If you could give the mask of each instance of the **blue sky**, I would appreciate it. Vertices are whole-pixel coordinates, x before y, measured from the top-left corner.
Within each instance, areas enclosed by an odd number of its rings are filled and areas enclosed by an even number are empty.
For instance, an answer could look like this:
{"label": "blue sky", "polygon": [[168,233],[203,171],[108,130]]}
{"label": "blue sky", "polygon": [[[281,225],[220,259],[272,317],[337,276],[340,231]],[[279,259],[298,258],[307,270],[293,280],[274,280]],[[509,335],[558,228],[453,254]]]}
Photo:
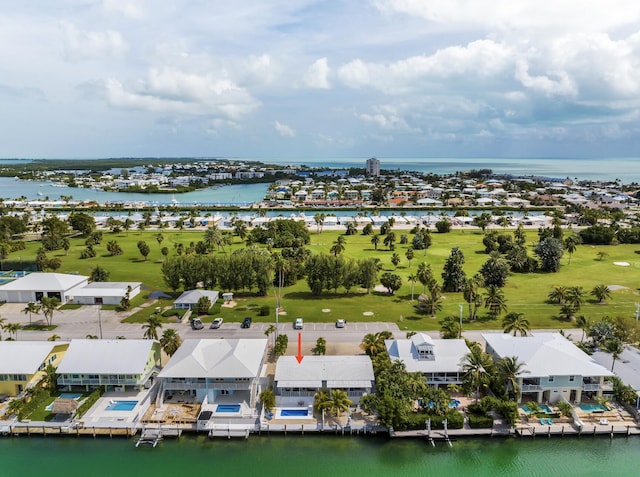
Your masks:
{"label": "blue sky", "polygon": [[640,142],[640,3],[635,0],[350,0],[240,0],[236,2],[213,0],[31,0],[27,2],[2,2],[0,38],[0,157],[200,156],[309,158],[338,157],[529,157],[636,156]]}

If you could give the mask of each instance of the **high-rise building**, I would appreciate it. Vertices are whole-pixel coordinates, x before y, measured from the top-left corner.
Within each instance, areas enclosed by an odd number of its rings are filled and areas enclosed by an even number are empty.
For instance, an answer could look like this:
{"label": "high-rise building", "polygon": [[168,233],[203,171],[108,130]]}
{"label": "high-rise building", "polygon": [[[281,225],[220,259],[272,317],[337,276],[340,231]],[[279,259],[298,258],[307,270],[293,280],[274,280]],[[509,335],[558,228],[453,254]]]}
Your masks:
{"label": "high-rise building", "polygon": [[369,158],[371,159],[367,159],[366,164],[365,170],[367,175],[376,177],[380,175],[380,162],[378,159],[374,158]]}

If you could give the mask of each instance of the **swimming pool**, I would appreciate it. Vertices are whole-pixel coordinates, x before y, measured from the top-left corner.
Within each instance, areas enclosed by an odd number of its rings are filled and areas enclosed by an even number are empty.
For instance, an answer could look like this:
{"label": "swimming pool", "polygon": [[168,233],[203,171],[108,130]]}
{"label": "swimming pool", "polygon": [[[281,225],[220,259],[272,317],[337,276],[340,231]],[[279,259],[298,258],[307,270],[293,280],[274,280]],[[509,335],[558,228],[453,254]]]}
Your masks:
{"label": "swimming pool", "polygon": [[[554,412],[548,405],[542,404],[537,406],[540,410],[540,412],[550,414]],[[532,409],[530,408],[526,405],[521,405],[520,408],[528,415],[532,413],[533,413]]]}
{"label": "swimming pool", "polygon": [[585,403],[581,404],[579,404],[580,409],[585,412],[590,413],[597,413],[606,412],[607,410],[605,407],[599,404]]}
{"label": "swimming pool", "polygon": [[219,413],[236,413],[240,412],[240,408],[241,408],[240,404],[219,404],[216,408],[216,412]]}
{"label": "swimming pool", "polygon": [[280,412],[280,416],[283,417],[307,417],[308,415],[308,410],[306,409],[282,409]]}
{"label": "swimming pool", "polygon": [[138,403],[138,401],[128,400],[121,400],[119,401],[111,401],[106,408],[107,411],[129,411],[133,410]]}

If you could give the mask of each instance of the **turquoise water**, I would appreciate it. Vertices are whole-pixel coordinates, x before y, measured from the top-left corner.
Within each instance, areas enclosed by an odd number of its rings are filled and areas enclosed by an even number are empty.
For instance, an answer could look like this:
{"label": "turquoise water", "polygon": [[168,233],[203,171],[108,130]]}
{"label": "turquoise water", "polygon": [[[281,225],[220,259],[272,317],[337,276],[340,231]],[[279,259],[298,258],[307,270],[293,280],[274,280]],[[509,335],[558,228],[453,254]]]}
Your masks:
{"label": "turquoise water", "polygon": [[[549,406],[543,404],[537,406],[539,407],[541,412],[548,413],[552,413],[553,411]],[[520,408],[527,414],[531,414],[532,410],[526,405],[521,405]]]}
{"label": "turquoise water", "polygon": [[187,437],[161,442],[156,448],[144,447],[136,448],[133,439],[95,439],[82,437],[0,438],[0,477],[22,475],[44,475],[52,477],[111,477],[118,475],[145,477],[219,475],[232,476],[257,475],[264,477],[304,476],[309,477],[330,475],[355,477],[422,476],[454,477],[468,475],[475,477],[519,476],[624,476],[637,474],[639,440],[635,438],[578,438],[472,439],[454,442],[452,449],[439,442],[434,449],[421,440],[395,440],[332,436],[250,436],[247,441],[222,439],[210,440],[204,437]]}
{"label": "turquoise water", "polygon": [[114,401],[107,406],[106,409],[108,411],[129,411],[133,410],[138,403],[138,401],[130,400],[117,400],[119,401]]}
{"label": "turquoise water", "polygon": [[227,405],[217,405],[216,410],[217,413],[236,413],[240,411],[240,405],[236,404],[231,404]]}
{"label": "turquoise water", "polygon": [[280,413],[281,418],[282,417],[301,417],[308,416],[308,410],[306,409],[282,409]]}
{"label": "turquoise water", "polygon": [[579,404],[579,406],[582,411],[591,413],[594,412],[604,412],[608,410],[603,406],[598,404],[584,403],[583,404]]}

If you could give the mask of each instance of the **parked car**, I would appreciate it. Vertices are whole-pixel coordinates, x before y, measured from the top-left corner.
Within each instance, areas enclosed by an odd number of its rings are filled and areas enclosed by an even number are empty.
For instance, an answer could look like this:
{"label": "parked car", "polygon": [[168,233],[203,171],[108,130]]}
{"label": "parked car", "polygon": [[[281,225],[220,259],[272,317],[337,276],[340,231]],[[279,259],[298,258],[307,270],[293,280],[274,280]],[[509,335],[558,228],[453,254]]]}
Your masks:
{"label": "parked car", "polygon": [[303,319],[299,317],[295,319],[294,326],[293,326],[295,330],[302,330],[304,325],[303,323]]}
{"label": "parked car", "polygon": [[250,317],[245,317],[242,323],[241,324],[241,328],[250,328],[252,323],[252,318]]}
{"label": "parked car", "polygon": [[191,322],[190,322],[192,330],[199,330],[204,328],[204,326],[201,320],[201,319],[196,317],[196,318],[191,319]]}
{"label": "parked car", "polygon": [[346,325],[346,320],[342,319],[338,319],[336,322],[336,328],[344,328]]}
{"label": "parked car", "polygon": [[223,318],[219,317],[213,320],[210,326],[211,329],[219,329],[223,322]]}

